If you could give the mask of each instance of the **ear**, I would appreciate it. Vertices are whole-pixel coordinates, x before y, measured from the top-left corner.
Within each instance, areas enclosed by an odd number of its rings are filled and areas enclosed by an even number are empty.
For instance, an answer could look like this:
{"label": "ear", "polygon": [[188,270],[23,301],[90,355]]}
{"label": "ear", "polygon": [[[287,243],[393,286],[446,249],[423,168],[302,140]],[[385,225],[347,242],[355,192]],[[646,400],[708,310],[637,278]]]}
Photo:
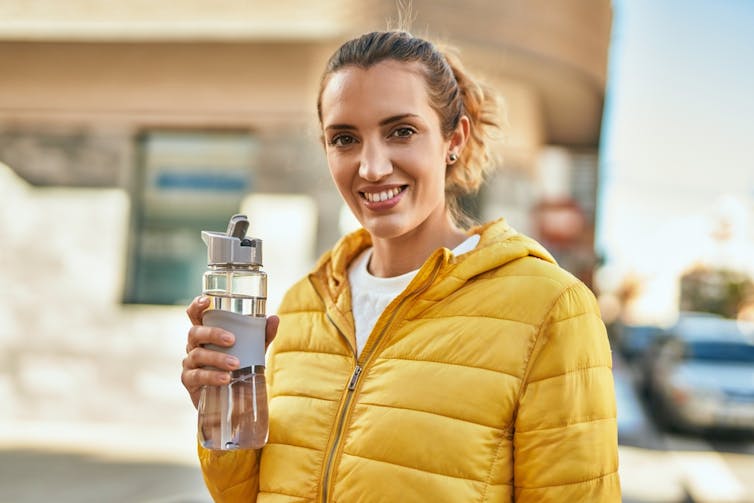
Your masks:
{"label": "ear", "polygon": [[450,136],[448,150],[449,153],[454,153],[459,157],[469,137],[470,131],[470,119],[464,114],[459,120],[458,124]]}

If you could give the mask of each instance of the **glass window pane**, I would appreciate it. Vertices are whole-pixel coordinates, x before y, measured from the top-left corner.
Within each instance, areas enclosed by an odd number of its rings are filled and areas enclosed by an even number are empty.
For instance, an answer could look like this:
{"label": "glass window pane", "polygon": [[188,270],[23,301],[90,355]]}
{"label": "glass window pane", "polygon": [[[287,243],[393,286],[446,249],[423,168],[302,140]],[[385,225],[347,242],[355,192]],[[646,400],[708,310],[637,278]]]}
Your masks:
{"label": "glass window pane", "polygon": [[253,175],[258,146],[254,137],[248,132],[178,132],[157,131],[144,134],[139,142],[141,181],[134,196],[134,229],[129,287],[126,297],[126,302],[158,304],[184,304],[200,293],[202,274],[206,267],[206,248],[200,237],[201,230],[224,230],[231,215],[239,212],[241,200],[253,189]]}

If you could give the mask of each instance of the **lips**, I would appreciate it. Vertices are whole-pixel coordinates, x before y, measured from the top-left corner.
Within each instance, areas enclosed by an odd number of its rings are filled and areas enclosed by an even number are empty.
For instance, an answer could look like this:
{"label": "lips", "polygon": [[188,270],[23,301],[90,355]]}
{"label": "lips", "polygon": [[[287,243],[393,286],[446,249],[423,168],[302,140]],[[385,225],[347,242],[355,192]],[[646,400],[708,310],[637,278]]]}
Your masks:
{"label": "lips", "polygon": [[407,189],[407,185],[400,186],[371,191],[360,191],[359,193],[366,206],[372,209],[387,209],[397,204],[405,190]]}
{"label": "lips", "polygon": [[372,202],[379,202],[388,200],[393,198],[403,191],[407,186],[401,186],[377,192],[362,192],[360,193],[367,201]]}

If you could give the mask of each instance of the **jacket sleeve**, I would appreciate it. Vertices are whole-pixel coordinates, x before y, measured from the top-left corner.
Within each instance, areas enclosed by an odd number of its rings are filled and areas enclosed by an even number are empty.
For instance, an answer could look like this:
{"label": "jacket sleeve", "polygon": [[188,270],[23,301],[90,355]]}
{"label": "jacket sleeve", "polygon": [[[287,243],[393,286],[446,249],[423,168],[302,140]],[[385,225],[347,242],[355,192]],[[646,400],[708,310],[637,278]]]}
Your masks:
{"label": "jacket sleeve", "polygon": [[199,445],[198,450],[200,464],[205,483],[214,501],[218,503],[251,502],[256,501],[259,484],[259,456],[262,450],[216,451],[208,450]]}
{"label": "jacket sleeve", "polygon": [[616,408],[610,347],[594,296],[584,284],[578,282],[565,289],[554,302],[534,342],[524,375],[514,427],[514,475],[515,499],[516,503],[583,502],[609,503],[621,501],[618,467]]}

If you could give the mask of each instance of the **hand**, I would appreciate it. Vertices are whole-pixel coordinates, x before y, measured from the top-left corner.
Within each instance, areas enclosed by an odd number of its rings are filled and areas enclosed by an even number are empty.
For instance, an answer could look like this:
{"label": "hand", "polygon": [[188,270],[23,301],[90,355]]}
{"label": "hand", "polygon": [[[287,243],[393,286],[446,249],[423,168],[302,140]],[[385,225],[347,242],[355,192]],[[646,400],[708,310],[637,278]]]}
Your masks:
{"label": "hand", "polygon": [[[181,382],[187,390],[195,407],[197,408],[202,387],[206,385],[215,386],[226,384],[230,381],[230,371],[237,369],[239,362],[237,358],[214,350],[203,348],[204,344],[213,344],[223,347],[229,347],[234,344],[235,338],[233,334],[217,327],[206,327],[202,325],[202,314],[209,305],[209,300],[205,297],[197,297],[189,306],[186,311],[192,325],[188,333],[188,340],[186,348],[187,355],[182,362]],[[266,349],[275,337],[280,319],[275,315],[267,317],[265,347]],[[204,367],[215,367],[213,369]]]}

